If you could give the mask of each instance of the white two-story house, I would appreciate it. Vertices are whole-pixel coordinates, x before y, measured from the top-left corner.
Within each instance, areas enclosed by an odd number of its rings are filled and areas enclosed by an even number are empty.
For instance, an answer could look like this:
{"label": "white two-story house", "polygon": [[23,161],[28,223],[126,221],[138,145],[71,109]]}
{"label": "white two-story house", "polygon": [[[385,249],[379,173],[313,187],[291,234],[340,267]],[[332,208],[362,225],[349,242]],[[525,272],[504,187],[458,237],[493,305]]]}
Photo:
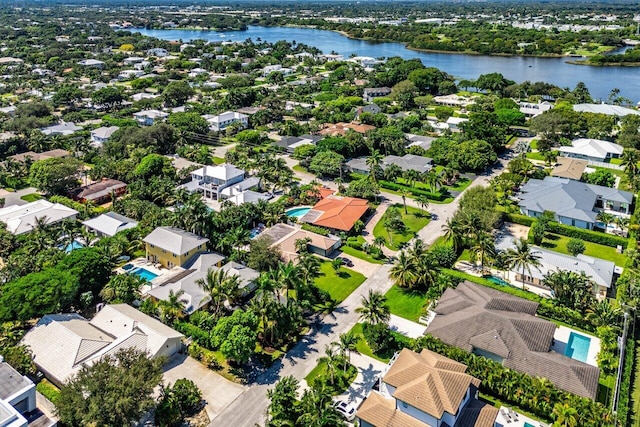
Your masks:
{"label": "white two-story house", "polygon": [[199,192],[206,198],[215,200],[219,200],[223,189],[227,188],[244,181],[246,172],[230,164],[223,164],[214,166],[205,166],[191,172],[192,180],[181,187],[192,193]]}
{"label": "white two-story house", "polygon": [[397,426],[414,427],[493,427],[499,409],[477,400],[477,391],[480,384],[479,380],[466,373],[467,366],[431,351],[424,349],[417,353],[405,348],[390,361],[386,372],[382,374],[379,391],[372,391],[363,402],[356,413],[360,427],[393,427]]}
{"label": "white two-story house", "polygon": [[204,115],[203,118],[209,123],[211,131],[223,131],[232,124],[238,123],[244,128],[248,127],[248,120],[249,116],[238,112],[227,111],[222,113],[218,115]]}
{"label": "white two-story house", "polygon": [[134,118],[139,125],[144,126],[151,126],[159,122],[163,121],[167,118],[169,114],[165,112],[157,110],[144,110],[133,114]]}

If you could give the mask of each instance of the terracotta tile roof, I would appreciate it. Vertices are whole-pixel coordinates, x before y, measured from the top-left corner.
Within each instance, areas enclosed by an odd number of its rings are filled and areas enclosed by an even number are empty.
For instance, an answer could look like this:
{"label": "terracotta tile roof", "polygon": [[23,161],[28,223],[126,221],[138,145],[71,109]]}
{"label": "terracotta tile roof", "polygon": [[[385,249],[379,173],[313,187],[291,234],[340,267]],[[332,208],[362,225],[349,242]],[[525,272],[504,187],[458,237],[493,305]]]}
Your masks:
{"label": "terracotta tile roof", "polygon": [[456,414],[470,386],[479,387],[479,380],[465,373],[467,366],[425,349],[420,354],[407,349],[403,349],[383,379],[384,382],[396,388],[393,397],[441,420],[445,411],[451,414]]}
{"label": "terracotta tile roof", "polygon": [[376,427],[429,427],[428,424],[422,422],[415,418],[396,409],[394,400],[385,398],[377,392],[371,392],[367,398],[363,402],[357,412],[357,418],[370,424]]}
{"label": "terracotta tile roof", "polygon": [[463,282],[455,289],[446,289],[435,309],[436,316],[427,329],[428,333],[448,344],[470,351],[475,349],[486,351],[502,357],[504,366],[534,376],[547,378],[559,388],[584,397],[595,398],[598,386],[599,369],[550,350],[556,327],[553,323],[535,316],[536,303],[468,282]]}
{"label": "terracotta tile roof", "polygon": [[331,124],[329,123],[325,124],[323,129],[319,131],[319,134],[324,135],[334,136],[339,135],[343,136],[350,130],[363,134],[367,133],[368,131],[376,129],[376,127],[371,125],[362,124],[357,122],[353,122],[349,123],[339,122],[340,123]]}
{"label": "terracotta tile roof", "polygon": [[345,231],[349,231],[354,225],[367,211],[369,206],[367,200],[356,198],[348,197],[328,196],[317,203],[310,212],[321,212],[321,215],[313,215],[313,224],[319,226]]}

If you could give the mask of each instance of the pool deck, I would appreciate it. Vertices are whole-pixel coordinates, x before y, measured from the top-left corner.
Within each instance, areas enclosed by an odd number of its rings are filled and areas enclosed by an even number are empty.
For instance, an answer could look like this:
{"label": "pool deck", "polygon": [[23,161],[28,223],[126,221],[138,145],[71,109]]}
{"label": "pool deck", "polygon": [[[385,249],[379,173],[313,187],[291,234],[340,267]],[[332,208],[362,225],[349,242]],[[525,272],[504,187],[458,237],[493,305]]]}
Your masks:
{"label": "pool deck", "polygon": [[133,266],[130,270],[125,270],[121,267],[115,270],[116,274],[124,274],[136,268],[143,268],[148,271],[158,276],[151,281],[150,280],[149,284],[143,286],[141,290],[142,294],[144,294],[153,287],[154,284],[159,283],[164,279],[162,279],[167,273],[171,271],[163,267],[158,268],[147,260],[146,258],[142,257],[130,261],[126,264],[130,264]]}
{"label": "pool deck", "polygon": [[528,417],[515,411],[510,408],[502,406],[500,407],[498,415],[495,420],[496,426],[511,427],[525,427],[529,425],[536,427],[548,427],[548,425],[541,422]]}
{"label": "pool deck", "polygon": [[571,332],[590,338],[590,343],[586,361],[587,364],[597,367],[597,355],[599,352],[601,347],[601,343],[600,339],[592,335],[579,331],[563,326],[559,326],[554,334],[555,343],[552,347],[552,350],[565,355],[565,351]]}

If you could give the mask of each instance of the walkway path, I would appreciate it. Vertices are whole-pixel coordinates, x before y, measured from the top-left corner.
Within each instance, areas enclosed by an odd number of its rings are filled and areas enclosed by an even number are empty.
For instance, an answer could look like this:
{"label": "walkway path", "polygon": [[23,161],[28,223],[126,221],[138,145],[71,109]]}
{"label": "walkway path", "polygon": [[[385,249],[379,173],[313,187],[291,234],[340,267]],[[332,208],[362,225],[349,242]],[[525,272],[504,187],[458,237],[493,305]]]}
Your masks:
{"label": "walkway path", "polygon": [[426,330],[426,326],[420,324],[398,316],[392,314],[390,318],[389,325],[389,329],[411,338],[418,338],[424,335]]}
{"label": "walkway path", "polygon": [[336,397],[339,400],[345,401],[355,408],[359,406],[372,388],[381,374],[386,370],[387,364],[371,357],[357,353],[353,353],[350,358],[351,364],[357,367],[358,373],[355,379],[348,389],[342,394]]}
{"label": "walkway path", "polygon": [[368,279],[346,299],[341,304],[332,314],[325,317],[320,330],[313,330],[305,336],[301,340],[281,361],[277,361],[270,369],[258,376],[253,383],[215,418],[211,422],[210,426],[254,427],[256,423],[264,425],[268,403],[267,391],[281,378],[287,376],[293,376],[301,380],[317,365],[317,359],[324,354],[325,346],[339,340],[339,334],[348,332],[358,320],[358,315],[354,310],[361,305],[362,296],[366,295],[371,289],[385,293],[391,288],[392,284],[388,277],[391,265],[379,265],[371,268],[377,268]]}

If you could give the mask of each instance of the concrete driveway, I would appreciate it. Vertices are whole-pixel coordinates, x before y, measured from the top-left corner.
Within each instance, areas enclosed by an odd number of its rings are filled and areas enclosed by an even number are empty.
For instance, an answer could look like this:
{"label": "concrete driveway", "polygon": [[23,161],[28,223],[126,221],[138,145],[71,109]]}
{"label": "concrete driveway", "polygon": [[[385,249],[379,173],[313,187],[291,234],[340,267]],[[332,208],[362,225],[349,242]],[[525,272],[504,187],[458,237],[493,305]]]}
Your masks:
{"label": "concrete driveway", "polygon": [[29,187],[13,192],[9,192],[3,189],[0,189],[0,198],[5,198],[5,207],[16,205],[24,205],[29,203],[21,199],[21,197],[28,194],[36,193],[38,192],[37,188]]}
{"label": "concrete driveway", "polygon": [[406,319],[392,314],[390,318],[389,325],[389,329],[411,338],[418,338],[424,335],[426,330],[426,326]]}
{"label": "concrete driveway", "polygon": [[355,353],[351,355],[351,363],[358,368],[358,373],[355,379],[347,390],[342,394],[336,397],[336,400],[341,400],[350,403],[354,408],[358,408],[370,391],[380,375],[386,370],[387,364],[365,355]]}
{"label": "concrete driveway", "polygon": [[246,387],[230,381],[213,371],[209,369],[196,360],[188,356],[181,354],[176,354],[164,368],[164,384],[173,384],[179,379],[185,378],[191,380],[199,387],[202,392],[203,398],[207,403],[205,409],[210,420],[212,420],[225,408],[229,405],[246,390]]}

